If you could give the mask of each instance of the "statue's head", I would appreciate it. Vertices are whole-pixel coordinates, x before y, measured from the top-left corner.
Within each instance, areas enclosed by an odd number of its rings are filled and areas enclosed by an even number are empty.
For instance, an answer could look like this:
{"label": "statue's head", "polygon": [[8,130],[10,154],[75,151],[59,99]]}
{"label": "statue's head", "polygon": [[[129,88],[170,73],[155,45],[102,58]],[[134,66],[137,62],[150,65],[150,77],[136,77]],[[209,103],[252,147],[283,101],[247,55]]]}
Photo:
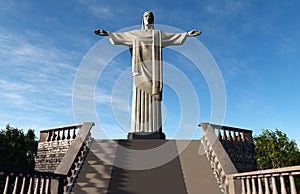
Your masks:
{"label": "statue's head", "polygon": [[143,16],[142,25],[142,29],[146,29],[146,28],[150,29],[154,29],[154,16],[152,12],[148,11],[146,11]]}

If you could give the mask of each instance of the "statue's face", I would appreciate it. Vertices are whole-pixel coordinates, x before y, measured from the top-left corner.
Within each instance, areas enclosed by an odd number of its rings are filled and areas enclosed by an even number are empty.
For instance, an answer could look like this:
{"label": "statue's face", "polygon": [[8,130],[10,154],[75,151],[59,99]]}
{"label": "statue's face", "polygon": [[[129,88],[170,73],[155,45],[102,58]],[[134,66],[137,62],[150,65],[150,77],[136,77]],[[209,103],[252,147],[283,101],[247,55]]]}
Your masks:
{"label": "statue's face", "polygon": [[144,24],[146,25],[149,24],[153,24],[153,18],[151,14],[150,13],[146,13],[148,14],[145,14],[143,20],[144,20]]}

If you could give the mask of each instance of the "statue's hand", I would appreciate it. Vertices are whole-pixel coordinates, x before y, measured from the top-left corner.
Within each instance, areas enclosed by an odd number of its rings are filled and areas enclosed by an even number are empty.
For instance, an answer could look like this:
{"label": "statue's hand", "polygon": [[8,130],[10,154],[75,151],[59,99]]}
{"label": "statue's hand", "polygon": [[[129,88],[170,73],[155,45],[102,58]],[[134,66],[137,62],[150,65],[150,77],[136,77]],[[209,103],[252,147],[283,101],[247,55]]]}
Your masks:
{"label": "statue's hand", "polygon": [[192,31],[188,32],[188,35],[191,36],[197,36],[201,34],[201,32],[197,30],[190,30]]}
{"label": "statue's hand", "polygon": [[104,31],[106,30],[99,29],[98,30],[94,30],[94,33],[97,35],[104,36],[108,36],[108,32]]}

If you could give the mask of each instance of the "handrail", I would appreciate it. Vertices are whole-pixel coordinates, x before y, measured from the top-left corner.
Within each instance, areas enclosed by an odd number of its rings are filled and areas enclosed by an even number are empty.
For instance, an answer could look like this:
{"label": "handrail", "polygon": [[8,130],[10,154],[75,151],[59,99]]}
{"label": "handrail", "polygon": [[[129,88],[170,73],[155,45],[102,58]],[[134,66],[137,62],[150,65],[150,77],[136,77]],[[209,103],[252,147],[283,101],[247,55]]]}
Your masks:
{"label": "handrail", "polygon": [[74,124],[76,125],[71,125],[62,127],[58,127],[54,128],[46,129],[40,131],[40,138],[39,142],[47,142],[63,140],[68,139],[66,140],[71,140],[75,139],[77,134],[76,131],[76,130],[81,128],[83,124]]}
{"label": "handrail", "polygon": [[86,159],[87,155],[92,144],[93,139],[91,139],[85,144],[87,144],[86,151],[84,153],[76,171],[71,181],[72,182],[67,185],[67,192],[66,192],[67,194],[71,193],[74,186],[76,182],[80,172]]}
{"label": "handrail", "polygon": [[[244,194],[249,193],[271,193],[269,192],[277,193],[277,187],[280,186],[281,193],[287,193],[286,181],[290,182],[289,183],[289,189],[291,194],[297,194],[297,188],[295,183],[294,176],[300,175],[300,165],[294,166],[274,169],[270,169],[241,173],[237,173],[228,175],[229,183],[229,189],[231,194],[240,193]],[[276,180],[280,182],[280,185],[277,185]],[[264,184],[264,189],[263,187]]]}
{"label": "handrail", "polygon": [[52,172],[59,174],[67,175],[66,182],[64,188],[64,193],[65,193],[72,188],[75,182],[77,177],[80,170],[80,163],[83,162],[85,155],[89,148],[89,143],[91,135],[91,129],[95,124],[92,122],[84,122],[86,123],[53,128],[49,129],[45,129],[40,131],[40,138],[38,146],[37,162],[35,168],[36,170]]}
{"label": "handrail", "polygon": [[42,132],[55,131],[59,130],[66,129],[71,129],[75,127],[78,128],[82,126],[82,124],[72,124],[74,125],[69,125],[52,128],[42,129],[39,131]]}
{"label": "handrail", "polygon": [[[27,194],[34,193],[34,194],[41,193],[63,193],[70,192],[78,176],[80,170],[87,155],[87,153],[91,144],[91,129],[95,124],[92,122],[86,122],[82,124],[70,125],[68,126],[42,130],[40,132],[40,139],[38,147],[39,151],[37,157],[38,163],[42,163],[36,166],[37,171],[28,172],[24,172],[5,170],[0,171],[0,176],[6,176],[5,185],[3,185],[3,194],[11,193],[15,194],[20,193],[24,194],[26,192]],[[49,162],[49,157],[54,159],[54,163],[50,160]],[[51,157],[55,152],[55,158]],[[41,172],[37,170],[45,171],[49,172]],[[1,180],[1,183],[5,180]],[[0,189],[1,191],[1,184]]]}
{"label": "handrail", "polygon": [[82,170],[79,164],[84,162],[85,153],[88,151],[90,142],[91,141],[90,136],[90,131],[94,124],[93,122],[85,122],[87,123],[83,123],[81,127],[67,152],[65,154],[58,166],[54,172],[59,174],[63,174],[68,176],[67,181],[67,183],[64,189],[65,194],[71,188],[72,188],[75,182],[74,179],[76,180],[78,175],[79,174],[75,172]]}
{"label": "handrail", "polygon": [[88,123],[84,123],[80,129],[76,137],[72,143],[71,146],[66,153],[60,163],[55,172],[61,174],[68,174],[68,173],[72,166],[76,158],[78,153],[80,150],[82,146],[88,139],[90,135],[90,131],[91,129],[94,125],[94,123],[90,122],[86,122]]}
{"label": "handrail", "polygon": [[40,139],[38,145],[38,150],[36,159],[36,163],[35,170],[47,172],[54,172],[63,158],[65,154],[75,139],[83,125],[84,124],[74,124],[76,125],[71,125],[63,127],[60,127],[42,130],[40,132]]}
{"label": "handrail", "polygon": [[206,129],[209,128],[214,131],[217,136],[219,140],[225,140],[243,142],[248,142],[253,143],[252,135],[252,131],[247,129],[242,129],[234,127],[224,126],[219,125],[215,124],[207,123],[200,123],[199,126]]}
{"label": "handrail", "polygon": [[294,166],[279,168],[271,169],[261,170],[249,172],[239,173],[229,175],[235,178],[250,176],[254,176],[261,175],[266,176],[272,174],[279,174],[277,173],[283,174],[292,172],[293,175],[297,175],[300,174],[300,165],[296,165],[298,166]]}
{"label": "handrail", "polygon": [[[1,185],[0,189],[0,193],[6,194],[10,193],[15,194],[19,193],[21,194],[28,193],[26,194],[37,193],[50,193],[50,189],[51,190],[55,193],[61,193],[63,192],[64,182],[66,178],[66,175],[63,175],[54,173],[34,171],[24,171],[5,169],[1,168],[3,169],[0,169],[0,177],[3,177],[5,179],[4,184],[5,185]],[[53,184],[55,184],[55,188],[52,187]]]}
{"label": "handrail", "polygon": [[219,140],[220,136],[216,134],[214,129],[216,125],[212,125],[208,123],[200,123],[199,125],[203,130],[203,136],[201,140],[208,159],[210,163],[211,167],[219,185],[222,192],[226,194],[229,192],[228,189],[228,180],[226,176],[228,174],[236,173],[238,172],[234,165],[231,161],[230,157],[227,155],[226,151]]}

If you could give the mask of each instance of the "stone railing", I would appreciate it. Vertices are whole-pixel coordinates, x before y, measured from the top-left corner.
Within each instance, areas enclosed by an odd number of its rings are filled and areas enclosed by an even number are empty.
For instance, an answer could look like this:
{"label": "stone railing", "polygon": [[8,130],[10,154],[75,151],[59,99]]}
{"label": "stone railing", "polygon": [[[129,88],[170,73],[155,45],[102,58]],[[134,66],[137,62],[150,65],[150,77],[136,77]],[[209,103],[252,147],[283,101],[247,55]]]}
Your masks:
{"label": "stone railing", "polygon": [[213,130],[219,140],[223,140],[239,142],[246,142],[253,143],[252,132],[251,130],[237,128],[233,127],[217,125],[216,124],[204,123],[200,123],[199,126],[201,126],[203,128]]}
{"label": "stone railing", "polygon": [[[61,127],[53,128],[42,130],[40,132],[40,141],[38,142],[47,142],[63,140],[67,140],[71,141],[75,139],[80,128],[81,128],[83,124],[78,124],[74,125],[66,126]],[[77,130],[77,134],[76,132]]]}
{"label": "stone railing", "polygon": [[43,130],[41,131],[36,162],[35,171],[31,172],[22,172],[6,170],[0,170],[0,193],[11,194],[11,193],[16,194],[23,193],[21,194],[56,193],[70,193],[85,160],[92,141],[90,129],[95,125],[91,122],[87,122],[82,124],[56,128]]}
{"label": "stone railing", "polygon": [[83,164],[92,141],[91,136],[91,129],[95,124],[92,122],[86,122],[86,123],[68,126],[49,129],[43,130],[40,133],[40,140],[38,146],[38,150],[35,169],[40,171],[53,172],[57,174],[61,174],[67,176],[64,189],[64,193],[70,193],[74,184],[75,184],[77,178]]}
{"label": "stone railing", "polygon": [[[233,163],[231,162],[230,158],[227,154],[220,141],[219,140],[221,136],[217,133],[215,131],[217,125],[213,125],[208,123],[200,123],[199,125],[203,130],[203,136],[201,140],[207,157],[210,163],[210,165],[216,178],[220,188],[223,193],[229,193],[227,174],[237,173],[238,172],[235,167]],[[218,128],[220,128],[219,125]]]}
{"label": "stone railing", "polygon": [[[90,139],[87,139],[80,149],[77,155],[77,158],[75,158],[74,162],[68,174],[67,180],[67,184],[64,190],[67,194],[71,193],[74,186],[76,182],[80,172],[86,159],[88,153],[92,144],[92,138],[88,138]],[[60,171],[55,171],[58,172]]]}
{"label": "stone railing", "polygon": [[63,193],[63,189],[65,182],[66,176],[58,174],[43,172],[34,171],[32,172],[24,172],[8,170],[0,169],[0,193],[7,194],[33,194],[46,193],[44,194],[51,193]]}
{"label": "stone railing", "polygon": [[295,179],[296,175],[299,180],[300,170],[300,166],[293,166],[291,167],[279,168],[266,170],[256,171],[244,173],[240,173],[228,175],[229,183],[229,188],[230,194],[264,194],[262,193],[268,194],[272,193],[275,194],[279,193],[284,194],[290,193],[291,194],[297,194],[300,190],[300,185],[295,185]]}
{"label": "stone railing", "polygon": [[227,177],[228,174],[257,170],[255,149],[253,144],[252,131],[250,130],[243,129],[207,123],[200,123],[199,125],[203,130],[203,136],[201,140],[206,154],[214,173],[218,183],[222,192],[227,193],[229,192],[229,185]]}
{"label": "stone railing", "polygon": [[228,193],[227,190],[227,183],[225,174],[219,162],[218,163],[218,159],[215,154],[210,143],[208,141],[206,137],[205,136],[202,140],[202,145],[204,146],[204,150],[208,159],[210,163],[210,167],[212,168],[213,172],[221,190],[224,193]]}
{"label": "stone railing", "polygon": [[67,151],[54,172],[58,174],[68,175],[67,176],[67,183],[64,188],[64,193],[70,193],[75,183],[79,173],[86,158],[88,152],[91,145],[92,140],[91,135],[91,129],[94,125],[94,123],[92,122],[87,122],[82,124],[75,138]]}
{"label": "stone railing", "polygon": [[201,123],[200,125],[207,130],[209,130],[215,134],[217,138],[214,140],[220,142],[233,163],[236,169],[239,173],[243,172],[256,171],[257,169],[256,156],[254,142],[253,144],[252,131],[250,130],[237,128],[206,123]]}
{"label": "stone railing", "polygon": [[77,125],[73,125],[42,130],[40,132],[40,139],[38,145],[38,150],[36,160],[35,170],[39,171],[50,172],[54,172],[58,166],[67,151],[70,147],[72,143],[75,139],[79,131],[83,124],[75,124]]}

